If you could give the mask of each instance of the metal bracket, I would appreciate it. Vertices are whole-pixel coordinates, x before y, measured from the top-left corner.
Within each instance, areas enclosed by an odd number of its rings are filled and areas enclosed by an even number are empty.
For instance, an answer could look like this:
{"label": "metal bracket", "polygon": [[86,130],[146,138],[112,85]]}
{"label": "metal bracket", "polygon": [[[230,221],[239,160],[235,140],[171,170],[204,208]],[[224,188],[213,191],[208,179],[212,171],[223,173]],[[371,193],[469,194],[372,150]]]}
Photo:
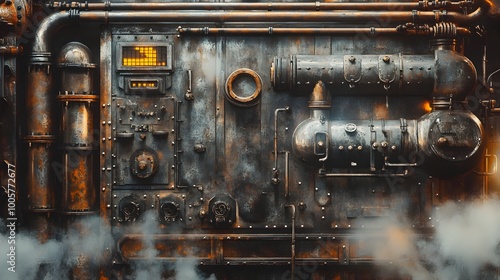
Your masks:
{"label": "metal bracket", "polygon": [[318,132],[315,135],[314,155],[324,155],[324,157],[319,159],[320,162],[325,162],[328,158],[328,145],[329,147],[328,138],[328,134],[325,132]]}
{"label": "metal bracket", "polygon": [[185,99],[189,101],[190,101],[194,100],[194,96],[192,90],[192,70],[187,70],[188,78],[188,86],[187,90],[185,94]]}
{"label": "metal bracket", "polygon": [[377,139],[376,136],[376,132],[374,128],[373,119],[371,120],[370,129],[370,171],[372,171],[372,172],[376,170],[375,163],[375,151],[376,149],[375,144]]}
{"label": "metal bracket", "polygon": [[395,80],[396,75],[396,71],[395,60],[392,55],[381,55],[380,54],[378,63],[379,73],[379,78],[382,83],[384,83],[384,87],[385,86],[391,83]]}
{"label": "metal bracket", "polygon": [[345,80],[350,84],[351,87],[355,86],[352,84],[359,82],[361,78],[361,74],[362,70],[361,67],[361,63],[362,61],[360,57],[356,58],[355,56],[349,55],[344,55],[344,76]]}

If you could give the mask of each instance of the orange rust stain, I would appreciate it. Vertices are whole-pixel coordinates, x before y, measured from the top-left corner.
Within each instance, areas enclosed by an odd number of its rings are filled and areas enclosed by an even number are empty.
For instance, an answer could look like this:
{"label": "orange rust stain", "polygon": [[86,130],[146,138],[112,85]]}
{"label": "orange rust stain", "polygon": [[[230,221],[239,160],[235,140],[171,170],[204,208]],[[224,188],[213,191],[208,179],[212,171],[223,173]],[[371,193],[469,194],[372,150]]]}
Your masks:
{"label": "orange rust stain", "polygon": [[77,167],[73,169],[69,175],[70,185],[70,192],[71,208],[84,210],[90,208],[90,202],[88,199],[88,176],[89,176],[87,167],[85,159],[81,159],[78,163]]}
{"label": "orange rust stain", "polygon": [[375,109],[374,114],[375,112],[376,119],[387,119],[389,118],[389,114],[388,109],[385,104],[377,104],[374,109]]}
{"label": "orange rust stain", "polygon": [[121,246],[121,250],[123,257],[127,258],[140,257],[139,252],[144,249],[144,244],[139,240],[126,240]]}

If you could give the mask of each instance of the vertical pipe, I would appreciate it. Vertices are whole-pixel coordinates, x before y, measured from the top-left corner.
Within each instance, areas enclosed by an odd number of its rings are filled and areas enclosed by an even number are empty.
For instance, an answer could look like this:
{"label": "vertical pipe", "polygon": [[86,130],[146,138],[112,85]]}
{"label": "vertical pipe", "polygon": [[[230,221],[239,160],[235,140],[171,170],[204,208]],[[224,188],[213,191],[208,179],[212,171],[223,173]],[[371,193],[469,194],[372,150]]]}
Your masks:
{"label": "vertical pipe", "polygon": [[[81,216],[95,213],[98,207],[97,192],[94,177],[94,154],[98,147],[95,143],[94,136],[93,104],[98,100],[98,96],[94,95],[93,74],[96,65],[91,63],[92,57],[91,51],[84,45],[78,42],[71,42],[62,47],[57,59],[57,65],[60,70],[60,90],[57,99],[61,102],[62,108],[61,138],[63,154],[63,177],[61,201],[61,212],[66,215],[66,227],[68,231],[75,230],[80,237],[84,238],[89,235],[91,230],[99,230],[89,228],[87,216]],[[70,257],[75,264],[71,271],[73,279],[88,280],[96,278],[88,271],[93,271],[93,265],[89,256],[82,252],[82,248],[72,248]]]}
{"label": "vertical pipe", "polygon": [[35,62],[29,67],[26,103],[28,117],[27,128],[27,135],[25,138],[29,146],[28,151],[29,161],[28,172],[29,176],[28,183],[28,208],[33,211],[38,212],[53,212],[55,209],[55,187],[53,175],[50,169],[53,161],[53,153],[52,149],[55,139],[53,118],[52,114],[53,110],[53,79],[51,70],[51,66],[48,62],[40,63]]}
{"label": "vertical pipe", "polygon": [[285,154],[285,173],[284,177],[285,183],[284,187],[285,189],[285,198],[288,198],[289,196],[289,156],[290,152],[288,151],[286,151]]}
{"label": "vertical pipe", "polygon": [[94,212],[97,206],[96,191],[93,176],[93,154],[97,147],[94,143],[93,130],[93,112],[92,105],[98,98],[93,91],[93,70],[96,66],[91,63],[91,51],[84,45],[77,42],[70,42],[63,47],[58,57],[57,65],[61,71],[61,90],[57,98],[62,104],[62,123],[61,127],[62,147],[64,156],[63,163],[63,181],[61,203],[61,211],[66,214],[86,214]]}
{"label": "vertical pipe", "polygon": [[28,71],[26,101],[26,111],[27,115],[26,132],[24,139],[28,146],[27,155],[29,164],[27,167],[27,198],[28,208],[33,214],[31,216],[33,229],[37,232],[37,237],[40,242],[47,242],[51,235],[51,213],[55,211],[56,207],[56,185],[55,174],[53,170],[58,169],[55,165],[54,158],[55,127],[53,115],[54,94],[53,93],[53,77],[52,66],[50,60],[51,53],[40,53],[32,54]]}

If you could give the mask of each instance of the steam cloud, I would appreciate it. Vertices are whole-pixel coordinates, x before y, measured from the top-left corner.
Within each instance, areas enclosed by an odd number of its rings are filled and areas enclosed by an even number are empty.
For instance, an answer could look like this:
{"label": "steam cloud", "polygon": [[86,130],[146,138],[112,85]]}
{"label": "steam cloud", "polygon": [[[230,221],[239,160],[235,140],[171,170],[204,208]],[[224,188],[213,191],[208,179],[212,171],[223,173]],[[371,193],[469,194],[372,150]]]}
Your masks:
{"label": "steam cloud", "polygon": [[[466,203],[448,203],[438,208],[432,219],[435,232],[432,238],[419,238],[411,224],[396,217],[390,217],[382,221],[376,219],[376,227],[383,232],[380,242],[366,242],[365,253],[375,256],[376,260],[383,264],[391,263],[402,276],[417,280],[437,279],[441,280],[472,279],[490,279],[495,277],[500,265],[500,200],[490,199],[491,200]],[[69,272],[77,262],[76,252],[89,256],[91,263],[97,265],[107,245],[113,242],[109,228],[97,217],[83,221],[79,231],[72,229],[59,235],[59,237],[42,244],[36,238],[33,232],[20,232],[16,233],[16,273],[8,272],[8,253],[7,230],[4,221],[0,220],[0,279],[25,280],[45,279],[58,280],[69,279]],[[175,275],[168,280],[216,280],[214,275],[206,277],[196,268],[197,264],[194,259],[181,258],[173,265],[168,265],[153,261],[142,262],[134,264],[131,279],[144,280],[161,279],[165,271],[172,270]],[[147,258],[155,258],[158,254],[152,240],[147,240],[148,233],[153,233],[158,227],[156,220],[150,217],[136,229],[145,234],[144,247],[140,254]],[[43,266],[43,275],[38,275],[41,265]],[[82,227],[87,234],[80,234]],[[490,276],[488,271],[494,271]],[[101,228],[100,232],[94,229]]]}
{"label": "steam cloud", "polygon": [[[4,221],[0,219],[0,279],[11,280],[70,280],[70,272],[79,260],[78,256],[83,255],[98,269],[99,262],[107,247],[114,242],[112,238],[109,226],[102,223],[100,217],[93,217],[78,224],[78,229],[72,228],[66,232],[60,231],[56,238],[44,243],[39,242],[34,232],[18,232],[15,236],[15,272],[9,271],[9,257],[8,230]],[[131,279],[143,280],[162,279],[162,273],[166,270],[174,270],[175,277],[168,280],[205,280],[197,270],[195,261],[179,259],[173,266],[163,265],[153,261],[137,264]],[[144,240],[146,247],[139,253],[148,258],[154,258],[158,253],[154,248],[151,240]],[[151,233],[157,226],[156,221],[150,217],[139,229],[144,233]],[[216,280],[215,276],[211,275],[207,280]]]}
{"label": "steam cloud", "polygon": [[[78,254],[87,255],[91,265],[97,265],[106,247],[112,239],[105,225],[101,224],[101,220],[97,217],[86,219],[78,224],[79,230],[71,229],[66,232],[60,230],[58,234],[60,237],[48,241],[42,244],[37,239],[34,232],[18,232],[15,236],[15,272],[8,271],[9,263],[9,245],[7,239],[7,230],[4,221],[0,220],[0,279],[25,280],[36,280],[43,279],[64,280],[69,279],[69,272],[75,265],[79,261]],[[101,228],[101,233],[95,230]]]}
{"label": "steam cloud", "polygon": [[500,266],[500,221],[499,217],[500,209],[500,200],[491,199],[484,201],[478,201],[467,203],[448,203],[438,208],[433,218],[432,216],[435,233],[433,238],[424,238],[418,237],[413,227],[406,221],[393,217],[389,217],[383,221],[377,220],[377,227],[383,231],[381,240],[367,245],[364,253],[373,255],[378,262],[392,264],[401,275],[416,280],[427,280],[431,279],[450,280],[465,279],[469,280],[478,279],[496,279],[496,272]]}
{"label": "steam cloud", "polygon": [[[182,257],[177,259],[174,265],[162,263],[158,261],[146,261],[133,263],[133,267],[134,273],[130,279],[139,280],[165,279],[165,272],[173,271],[174,276],[169,277],[168,280],[216,280],[215,276],[211,275],[207,279],[197,268],[197,261],[193,258]],[[144,248],[137,254],[147,259],[151,260],[158,256],[159,253],[154,246],[154,243],[149,234],[156,233],[159,226],[155,212],[149,211],[151,212],[145,212],[144,222],[137,225],[133,231],[137,233],[142,233],[144,238],[142,240]]]}

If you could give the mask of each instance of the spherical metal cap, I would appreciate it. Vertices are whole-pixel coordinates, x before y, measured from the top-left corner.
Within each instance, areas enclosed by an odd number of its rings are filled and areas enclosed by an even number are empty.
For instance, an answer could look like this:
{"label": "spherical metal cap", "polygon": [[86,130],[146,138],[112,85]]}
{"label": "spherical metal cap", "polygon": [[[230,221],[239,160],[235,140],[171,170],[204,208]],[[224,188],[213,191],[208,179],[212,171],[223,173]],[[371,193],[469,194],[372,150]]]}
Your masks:
{"label": "spherical metal cap", "polygon": [[95,68],[95,64],[91,62],[92,57],[92,53],[88,47],[81,43],[77,42],[70,42],[62,47],[57,58],[57,65],[60,67],[78,67],[91,68]]}

